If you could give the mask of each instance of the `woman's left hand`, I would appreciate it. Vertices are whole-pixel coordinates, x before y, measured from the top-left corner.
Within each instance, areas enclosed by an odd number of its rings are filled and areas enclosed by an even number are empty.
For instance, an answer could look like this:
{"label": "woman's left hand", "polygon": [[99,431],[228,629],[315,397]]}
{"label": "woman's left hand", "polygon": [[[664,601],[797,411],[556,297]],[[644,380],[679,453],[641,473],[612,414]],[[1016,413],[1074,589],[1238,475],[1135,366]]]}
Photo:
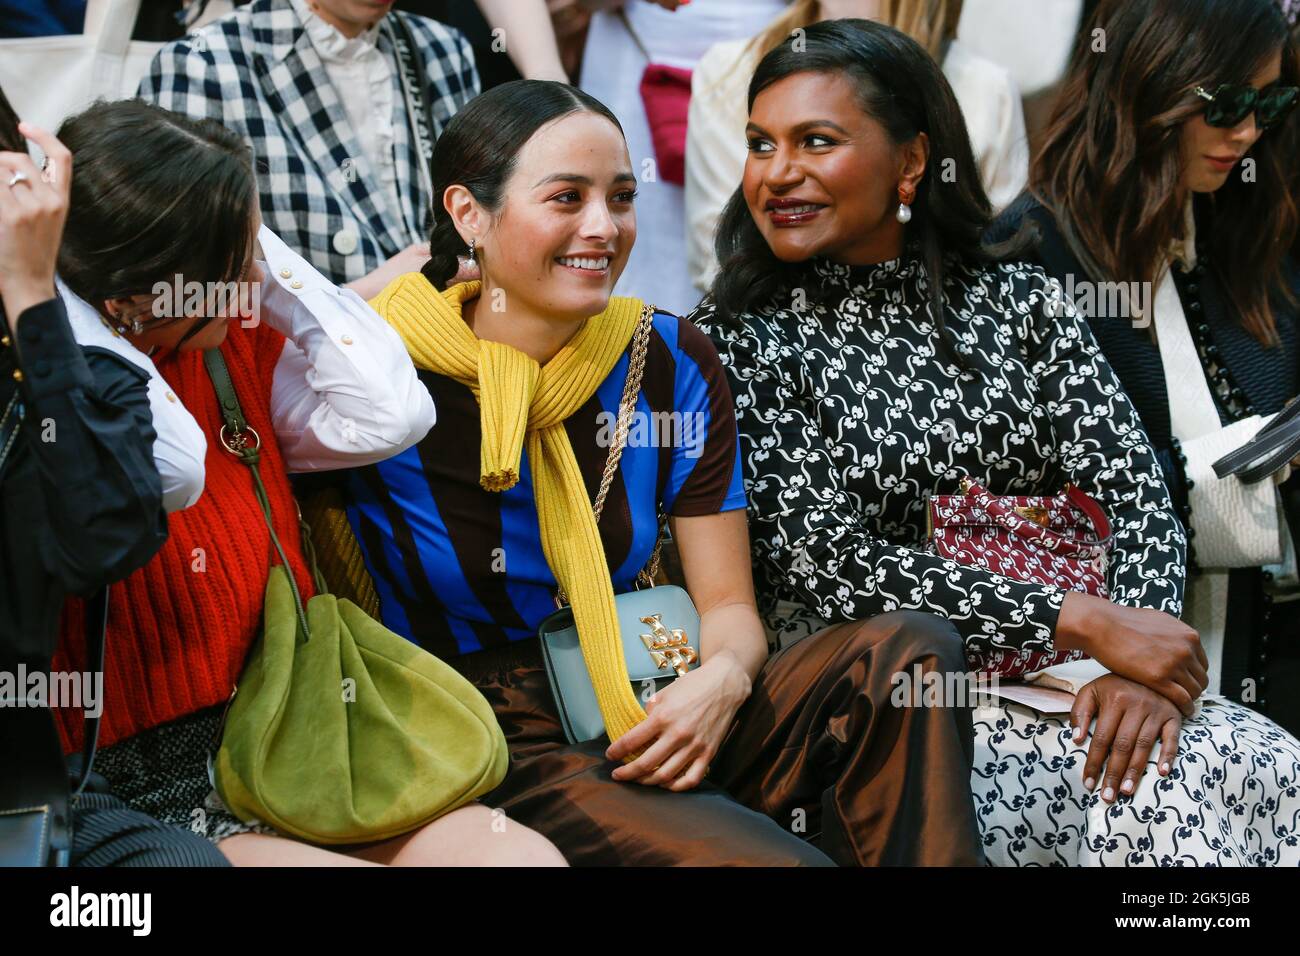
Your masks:
{"label": "woman's left hand", "polygon": [[1117,674],[1110,673],[1097,678],[1080,689],[1071,713],[1075,745],[1084,742],[1095,716],[1096,722],[1084,767],[1084,786],[1091,792],[1104,764],[1102,800],[1112,804],[1119,796],[1133,796],[1145,771],[1148,759],[1156,743],[1160,745],[1160,775],[1168,776],[1177,754],[1182,715],[1176,706],[1157,692]]}
{"label": "woman's left hand", "polygon": [[739,708],[749,695],[751,684],[748,674],[730,655],[722,654],[707,661],[652,696],[645,707],[649,717],[607,748],[606,757],[616,762],[637,751],[643,751],[640,757],[628,764],[617,767],[612,775],[616,781],[663,787],[673,791],[690,791],[702,782],[732,723]]}

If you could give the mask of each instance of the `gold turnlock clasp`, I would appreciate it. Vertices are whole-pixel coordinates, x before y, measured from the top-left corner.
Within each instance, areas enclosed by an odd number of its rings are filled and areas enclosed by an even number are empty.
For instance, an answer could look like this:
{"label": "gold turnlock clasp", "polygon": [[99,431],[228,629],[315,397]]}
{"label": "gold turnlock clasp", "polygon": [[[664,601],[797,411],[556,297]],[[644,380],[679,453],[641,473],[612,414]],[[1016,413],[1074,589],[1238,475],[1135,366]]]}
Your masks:
{"label": "gold turnlock clasp", "polygon": [[1049,517],[1046,509],[1038,506],[1018,506],[1013,509],[1020,516],[1041,526],[1046,527],[1049,523]]}
{"label": "gold turnlock clasp", "polygon": [[689,665],[696,662],[697,654],[694,648],[690,647],[688,637],[685,631],[679,628],[668,629],[663,623],[659,612],[639,619],[643,623],[649,625],[652,633],[639,635],[658,669],[672,668],[680,678],[687,674]]}

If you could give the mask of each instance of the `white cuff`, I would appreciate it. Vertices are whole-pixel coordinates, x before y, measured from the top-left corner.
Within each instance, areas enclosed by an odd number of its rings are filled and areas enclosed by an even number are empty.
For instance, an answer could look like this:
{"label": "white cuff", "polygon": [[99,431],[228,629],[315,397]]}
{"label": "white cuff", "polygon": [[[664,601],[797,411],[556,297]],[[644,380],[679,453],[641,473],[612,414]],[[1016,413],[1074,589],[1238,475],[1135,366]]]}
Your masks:
{"label": "white cuff", "polygon": [[261,319],[288,338],[276,367],[271,398],[271,411],[284,460],[290,473],[361,466],[383,460],[415,444],[426,435],[436,419],[433,403],[397,333],[354,292],[336,287],[264,226],[259,235],[268,274],[260,310]]}

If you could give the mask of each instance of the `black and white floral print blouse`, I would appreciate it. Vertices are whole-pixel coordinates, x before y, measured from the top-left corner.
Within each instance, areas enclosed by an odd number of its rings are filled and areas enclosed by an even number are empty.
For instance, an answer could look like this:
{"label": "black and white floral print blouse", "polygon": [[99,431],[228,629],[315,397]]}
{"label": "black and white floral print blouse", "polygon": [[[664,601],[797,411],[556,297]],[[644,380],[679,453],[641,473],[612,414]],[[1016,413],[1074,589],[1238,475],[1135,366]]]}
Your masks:
{"label": "black and white floral print blouse", "polygon": [[768,304],[743,317],[740,330],[721,325],[709,296],[690,315],[716,342],[732,387],[740,432],[760,606],[768,616],[779,601],[803,607],[830,625],[901,608],[935,612],[956,624],[971,655],[994,647],[1049,651],[1064,592],[956,564],[927,550],[926,499],[929,494],[956,494],[962,477],[973,477],[996,494],[1055,494],[1070,481],[1099,501],[1111,519],[1114,541],[1108,567],[1113,601],[1180,614],[1186,543],[1153,451],[1131,403],[1069,300],[1053,294],[1043,271],[1023,263],[951,267],[947,276],[949,334],[968,360],[968,371],[946,359],[927,307],[929,292],[924,266],[913,255],[873,266],[848,266],[818,257]]}

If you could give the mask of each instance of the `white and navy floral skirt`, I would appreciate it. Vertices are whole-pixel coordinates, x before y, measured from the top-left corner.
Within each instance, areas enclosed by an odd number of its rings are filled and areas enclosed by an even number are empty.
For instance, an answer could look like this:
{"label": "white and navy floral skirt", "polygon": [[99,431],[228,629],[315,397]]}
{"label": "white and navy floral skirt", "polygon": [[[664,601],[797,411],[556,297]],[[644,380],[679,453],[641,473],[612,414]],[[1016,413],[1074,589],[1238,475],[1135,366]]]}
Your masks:
{"label": "white and navy floral skirt", "polygon": [[224,703],[142,732],[97,752],[92,769],[107,779],[113,794],[135,809],[161,821],[196,833],[215,843],[230,836],[245,832],[276,833],[269,825],[242,822],[228,810],[213,788],[208,769],[208,756],[217,734],[225,707]]}
{"label": "white and navy floral skirt", "polygon": [[1048,716],[1018,704],[1000,702],[975,709],[975,755],[971,782],[986,855],[992,865],[1169,866],[1300,866],[1300,742],[1270,720],[1223,697],[1206,696],[1194,717],[1184,721],[1175,765],[1167,778],[1157,774],[1158,744],[1135,794],[1107,805],[1100,798],[1101,786],[1090,794],[1081,785],[1088,742],[1074,744],[1067,716]]}

